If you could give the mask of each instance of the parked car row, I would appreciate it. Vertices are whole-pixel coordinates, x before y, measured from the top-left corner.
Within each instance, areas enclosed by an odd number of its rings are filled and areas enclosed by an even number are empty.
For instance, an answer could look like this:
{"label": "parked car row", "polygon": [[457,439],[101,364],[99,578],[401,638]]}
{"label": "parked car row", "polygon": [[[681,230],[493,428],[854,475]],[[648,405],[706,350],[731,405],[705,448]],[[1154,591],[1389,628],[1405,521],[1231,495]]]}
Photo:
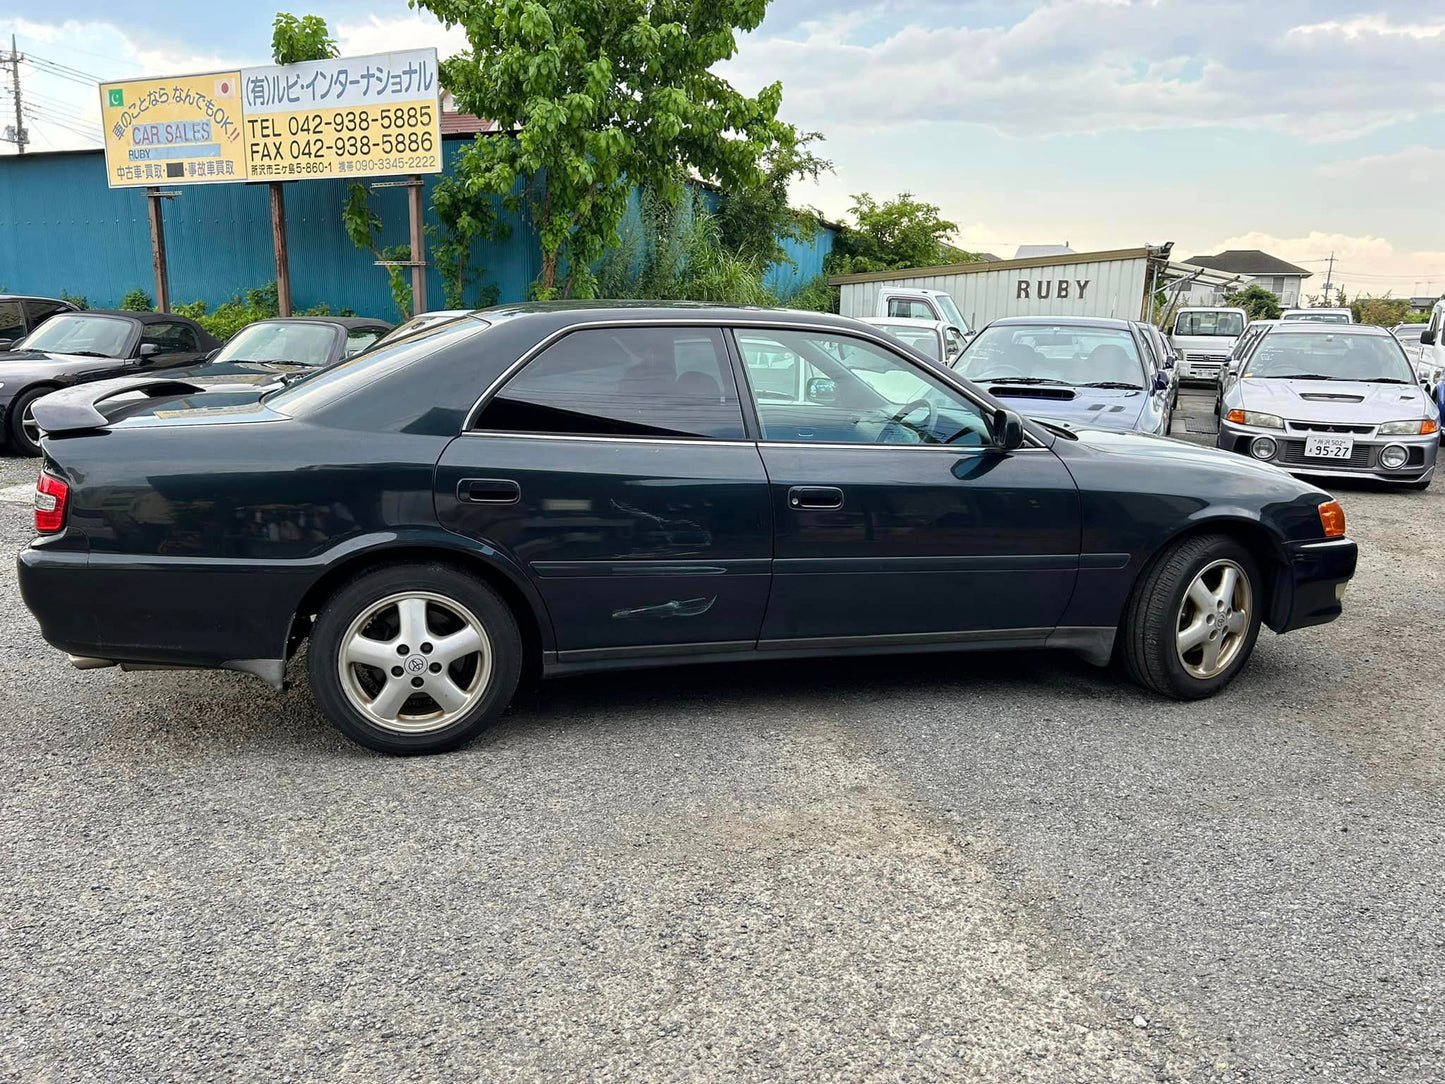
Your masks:
{"label": "parked car row", "polygon": [[62,388],[118,376],[161,375],[207,387],[248,387],[256,391],[281,385],[289,376],[327,366],[366,349],[392,329],[387,322],[366,318],[342,317],[277,318],[254,322],[236,333],[224,346],[193,320],[169,313],[56,309],[37,308],[37,299],[25,299],[21,305],[29,321],[38,310],[44,317],[27,324],[29,330],[0,353],[0,433],[11,450],[22,455],[40,455],[40,428],[33,415],[36,402]]}

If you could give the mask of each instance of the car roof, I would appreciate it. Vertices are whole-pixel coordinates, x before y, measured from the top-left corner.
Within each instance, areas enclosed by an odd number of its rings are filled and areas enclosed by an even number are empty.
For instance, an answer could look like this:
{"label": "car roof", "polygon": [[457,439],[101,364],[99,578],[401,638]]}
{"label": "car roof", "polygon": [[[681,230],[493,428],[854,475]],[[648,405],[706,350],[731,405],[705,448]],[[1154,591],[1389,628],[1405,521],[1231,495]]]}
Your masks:
{"label": "car roof", "polygon": [[266,317],[252,323],[284,323],[327,324],[349,329],[380,327],[388,330],[392,326],[383,320],[374,318],[317,315],[313,316],[281,317]]}
{"label": "car roof", "polygon": [[522,321],[533,321],[564,327],[576,324],[594,323],[611,317],[623,322],[683,322],[773,325],[785,326],[806,324],[833,327],[843,330],[856,329],[862,321],[830,313],[774,307],[721,305],[703,302],[667,302],[652,300],[591,300],[513,303],[488,309],[471,310],[470,314],[494,324]]}
{"label": "car roof", "polygon": [[88,309],[66,314],[74,316],[101,316],[128,319],[144,324],[181,321],[188,323],[195,322],[179,314],[145,311]]}
{"label": "car roof", "polygon": [[938,320],[925,318],[903,317],[883,317],[871,316],[869,317],[859,317],[864,322],[876,326],[895,325],[911,326],[921,328],[936,329],[939,325],[949,323],[945,320]]}
{"label": "car roof", "polygon": [[1128,330],[1133,322],[1122,318],[1075,316],[1015,316],[1000,318],[990,322],[989,326],[1071,326],[1104,328],[1118,330]]}
{"label": "car roof", "polygon": [[63,299],[40,295],[25,295],[5,293],[0,293],[0,301],[45,301],[68,305],[72,304]]}
{"label": "car roof", "polygon": [[1340,324],[1310,321],[1297,321],[1295,322],[1281,322],[1271,329],[1271,333],[1287,335],[1312,334],[1347,335],[1390,335],[1389,330],[1380,326],[1364,324]]}

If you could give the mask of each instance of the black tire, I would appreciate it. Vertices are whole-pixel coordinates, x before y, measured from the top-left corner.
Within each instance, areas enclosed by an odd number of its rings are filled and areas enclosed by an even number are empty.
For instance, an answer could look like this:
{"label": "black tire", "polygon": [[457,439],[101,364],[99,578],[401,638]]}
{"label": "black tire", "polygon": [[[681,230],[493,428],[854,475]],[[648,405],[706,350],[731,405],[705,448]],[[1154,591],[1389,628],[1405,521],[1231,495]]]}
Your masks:
{"label": "black tire", "polygon": [[9,446],[16,454],[31,457],[38,457],[42,454],[38,443],[31,440],[24,430],[23,425],[24,414],[37,399],[57,390],[53,387],[46,386],[25,390],[12,401],[6,419],[6,439]]}
{"label": "black tire", "polygon": [[[1268,603],[1257,561],[1245,547],[1227,535],[1211,534],[1186,538],[1168,546],[1143,574],[1129,600],[1120,629],[1120,655],[1127,673],[1135,682],[1163,696],[1181,700],[1201,699],[1214,695],[1228,685],[1246,665],[1256,643],[1264,608]],[[1222,671],[1204,679],[1188,672],[1175,645],[1179,619],[1186,592],[1200,572],[1220,560],[1232,561],[1244,573],[1252,600],[1243,639]]]}
{"label": "black tire", "polygon": [[[511,701],[522,670],[524,648],[515,615],[494,590],[479,577],[458,568],[438,563],[410,563],[385,566],[351,579],[330,598],[317,617],[310,638],[307,666],[312,694],[329,721],[350,738],[374,750],[397,755],[416,755],[446,752],[463,745],[496,722]],[[342,641],[355,621],[382,600],[403,592],[424,592],[460,605],[478,621],[490,643],[491,678],[480,689],[480,698],[458,718],[437,729],[416,733],[401,733],[383,726],[357,708],[343,683],[340,667]]]}

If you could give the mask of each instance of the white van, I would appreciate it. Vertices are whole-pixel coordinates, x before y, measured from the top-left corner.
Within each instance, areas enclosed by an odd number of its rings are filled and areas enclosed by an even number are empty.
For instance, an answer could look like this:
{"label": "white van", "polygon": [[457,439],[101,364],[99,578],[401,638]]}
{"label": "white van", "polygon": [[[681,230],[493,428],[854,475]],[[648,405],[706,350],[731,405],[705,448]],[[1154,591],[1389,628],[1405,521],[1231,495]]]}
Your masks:
{"label": "white van", "polygon": [[1229,307],[1191,307],[1178,310],[1169,337],[1181,358],[1179,379],[1217,382],[1237,340],[1249,322],[1245,309]]}
{"label": "white van", "polygon": [[1434,304],[1428,325],[1420,336],[1417,369],[1423,376],[1433,375],[1438,385],[1442,379],[1440,374],[1445,371],[1445,298]]}

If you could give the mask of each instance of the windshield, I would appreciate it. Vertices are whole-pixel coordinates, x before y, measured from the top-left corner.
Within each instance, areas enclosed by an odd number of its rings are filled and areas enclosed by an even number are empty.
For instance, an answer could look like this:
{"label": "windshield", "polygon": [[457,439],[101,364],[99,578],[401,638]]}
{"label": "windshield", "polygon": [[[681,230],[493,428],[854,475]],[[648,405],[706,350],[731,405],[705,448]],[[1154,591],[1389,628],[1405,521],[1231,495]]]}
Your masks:
{"label": "windshield", "polygon": [[914,349],[935,361],[941,360],[938,335],[930,328],[920,328],[906,325],[884,324],[880,328]]}
{"label": "windshield", "polygon": [[1398,342],[1387,336],[1349,334],[1339,335],[1322,331],[1317,333],[1284,333],[1267,335],[1248,360],[1243,376],[1413,384],[1416,378]]}
{"label": "windshield", "polygon": [[323,366],[329,362],[338,332],[334,326],[321,324],[280,322],[257,322],[244,328],[233,336],[213,359],[213,363],[232,362],[285,363],[311,367]]}
{"label": "windshield", "polygon": [[128,319],[91,314],[64,314],[52,317],[10,348],[14,350],[28,349],[60,353],[85,354],[116,358],[126,356],[135,325]]}
{"label": "windshield", "polygon": [[998,326],[985,328],[966,349],[955,368],[972,381],[1016,380],[1077,386],[1118,386],[1137,389],[1145,386],[1144,370],[1132,335],[1122,330],[1061,325]]}
{"label": "windshield", "polygon": [[968,327],[950,294],[941,294],[935,298],[946,320],[960,329],[966,331]]}
{"label": "windshield", "polygon": [[1174,328],[1174,335],[1204,337],[1217,336],[1232,337],[1240,335],[1244,329],[1244,319],[1239,313],[1213,310],[1182,312],[1177,316]]}
{"label": "windshield", "polygon": [[1347,324],[1351,322],[1348,316],[1342,313],[1323,311],[1318,313],[1303,312],[1299,313],[1290,313],[1283,316],[1283,321],[1296,322],[1300,321],[1336,324]]}

